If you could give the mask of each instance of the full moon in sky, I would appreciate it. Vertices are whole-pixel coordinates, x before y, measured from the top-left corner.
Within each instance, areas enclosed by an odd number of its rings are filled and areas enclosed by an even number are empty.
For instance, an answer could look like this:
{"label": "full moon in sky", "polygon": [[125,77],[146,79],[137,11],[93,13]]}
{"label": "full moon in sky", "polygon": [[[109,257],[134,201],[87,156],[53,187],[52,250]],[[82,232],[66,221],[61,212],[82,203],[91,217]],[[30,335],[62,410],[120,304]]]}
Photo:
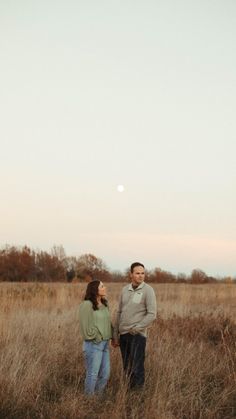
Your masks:
{"label": "full moon in sky", "polygon": [[117,185],[117,191],[119,192],[123,192],[125,188],[124,189],[124,185],[120,184],[121,185]]}

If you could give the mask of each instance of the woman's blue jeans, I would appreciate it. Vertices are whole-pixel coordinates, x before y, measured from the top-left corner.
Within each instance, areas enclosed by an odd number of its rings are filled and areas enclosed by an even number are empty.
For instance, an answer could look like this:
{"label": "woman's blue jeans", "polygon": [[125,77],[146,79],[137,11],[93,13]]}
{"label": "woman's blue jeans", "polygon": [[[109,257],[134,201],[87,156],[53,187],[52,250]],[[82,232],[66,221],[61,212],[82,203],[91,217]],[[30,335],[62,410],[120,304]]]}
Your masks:
{"label": "woman's blue jeans", "polygon": [[85,387],[85,394],[101,393],[105,387],[109,378],[110,374],[110,363],[109,344],[109,340],[105,340],[98,343],[95,343],[91,341],[83,341],[83,350],[85,361],[86,370]]}

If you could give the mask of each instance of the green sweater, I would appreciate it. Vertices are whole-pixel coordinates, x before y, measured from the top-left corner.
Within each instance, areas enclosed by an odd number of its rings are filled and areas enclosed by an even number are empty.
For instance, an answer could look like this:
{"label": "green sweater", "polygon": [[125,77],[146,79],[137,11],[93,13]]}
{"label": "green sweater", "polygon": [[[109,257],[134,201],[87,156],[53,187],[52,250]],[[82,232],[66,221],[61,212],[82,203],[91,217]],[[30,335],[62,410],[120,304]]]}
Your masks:
{"label": "green sweater", "polygon": [[98,343],[103,340],[107,340],[111,339],[112,335],[112,329],[109,310],[108,307],[103,305],[99,306],[98,310],[93,310],[92,301],[86,300],[80,304],[79,309],[79,322],[80,330],[83,340],[90,340]]}

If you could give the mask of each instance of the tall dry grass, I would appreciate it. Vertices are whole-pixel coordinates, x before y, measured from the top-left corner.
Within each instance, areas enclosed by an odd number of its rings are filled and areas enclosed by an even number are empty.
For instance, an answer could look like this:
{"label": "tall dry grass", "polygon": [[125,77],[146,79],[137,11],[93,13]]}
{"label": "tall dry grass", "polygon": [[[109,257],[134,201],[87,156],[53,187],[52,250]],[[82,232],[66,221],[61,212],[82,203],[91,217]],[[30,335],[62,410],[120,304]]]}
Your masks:
{"label": "tall dry grass", "polygon": [[[236,287],[232,285],[215,284],[198,286],[188,285],[154,285],[158,302],[158,318],[149,333],[146,360],[146,384],[142,393],[128,392],[121,373],[122,369],[119,350],[111,349],[111,378],[106,392],[102,398],[86,398],[83,393],[84,367],[81,347],[82,343],[78,328],[78,305],[82,298],[86,284],[0,284],[0,417],[21,419],[48,418],[82,418],[129,418],[186,419],[209,418],[224,419],[236,417],[236,327],[234,322],[236,307]],[[119,294],[122,284],[108,284],[109,299],[113,316],[116,309]]]}

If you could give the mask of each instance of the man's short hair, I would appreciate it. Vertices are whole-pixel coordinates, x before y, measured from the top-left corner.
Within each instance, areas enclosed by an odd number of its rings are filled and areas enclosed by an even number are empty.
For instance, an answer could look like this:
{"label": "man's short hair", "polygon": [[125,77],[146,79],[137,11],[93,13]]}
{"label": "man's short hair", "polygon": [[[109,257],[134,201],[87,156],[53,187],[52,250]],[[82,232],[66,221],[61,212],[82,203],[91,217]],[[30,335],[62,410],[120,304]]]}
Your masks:
{"label": "man's short hair", "polygon": [[145,266],[141,263],[139,262],[135,262],[131,264],[130,268],[130,272],[133,273],[134,268],[140,266],[144,268],[145,270]]}

